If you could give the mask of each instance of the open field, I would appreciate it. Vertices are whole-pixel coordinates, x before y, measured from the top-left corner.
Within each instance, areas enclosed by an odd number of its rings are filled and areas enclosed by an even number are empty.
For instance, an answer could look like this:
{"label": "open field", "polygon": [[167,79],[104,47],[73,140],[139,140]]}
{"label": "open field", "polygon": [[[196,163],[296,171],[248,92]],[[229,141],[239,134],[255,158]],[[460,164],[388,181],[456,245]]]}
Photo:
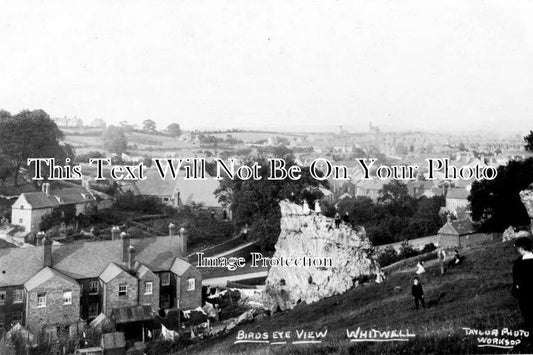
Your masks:
{"label": "open field", "polygon": [[[507,328],[520,329],[521,319],[516,300],[512,298],[510,290],[512,281],[512,263],[518,256],[510,243],[502,244],[499,240],[461,251],[466,258],[463,265],[448,270],[444,276],[440,275],[436,260],[427,263],[427,273],[421,277],[429,309],[415,311],[409,290],[415,267],[409,263],[391,273],[383,284],[365,284],[342,295],[331,297],[310,305],[301,305],[290,311],[276,314],[264,321],[251,323],[234,329],[231,333],[201,342],[185,349],[179,353],[198,354],[218,354],[222,353],[249,354],[274,354],[283,353],[306,354],[361,354],[365,353],[422,354],[491,353],[499,353],[511,351],[488,347],[480,347],[475,336],[466,336],[463,327],[487,330]],[[327,336],[320,344],[300,345],[234,344],[238,331],[253,332],[294,331],[298,329],[314,331],[327,330]],[[347,339],[346,330],[356,330],[357,327],[380,330],[407,329],[417,336],[406,342],[370,342],[352,343]],[[528,352],[523,344],[527,339],[522,338],[523,342],[513,348],[512,352]]]}

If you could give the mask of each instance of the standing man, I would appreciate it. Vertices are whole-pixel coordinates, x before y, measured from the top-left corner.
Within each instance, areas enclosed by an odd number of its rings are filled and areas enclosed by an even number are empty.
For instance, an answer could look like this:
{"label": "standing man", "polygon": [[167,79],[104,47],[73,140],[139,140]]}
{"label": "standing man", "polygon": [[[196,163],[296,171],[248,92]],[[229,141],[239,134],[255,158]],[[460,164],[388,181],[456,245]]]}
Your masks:
{"label": "standing man", "polygon": [[418,310],[419,306],[419,302],[421,303],[423,308],[425,309],[425,306],[424,293],[418,277],[414,277],[412,288],[412,295],[414,298],[415,305],[415,309]]}
{"label": "standing man", "polygon": [[524,325],[527,330],[531,330],[533,326],[533,262],[532,243],[530,237],[523,237],[516,239],[514,245],[521,256],[521,257],[516,260],[513,267],[513,284],[512,293],[514,297],[518,299],[521,312],[524,319]]}
{"label": "standing man", "polygon": [[446,253],[444,249],[445,248],[440,247],[438,251],[438,256],[440,268],[441,274],[442,275],[444,274],[445,270],[444,266],[445,262]]}

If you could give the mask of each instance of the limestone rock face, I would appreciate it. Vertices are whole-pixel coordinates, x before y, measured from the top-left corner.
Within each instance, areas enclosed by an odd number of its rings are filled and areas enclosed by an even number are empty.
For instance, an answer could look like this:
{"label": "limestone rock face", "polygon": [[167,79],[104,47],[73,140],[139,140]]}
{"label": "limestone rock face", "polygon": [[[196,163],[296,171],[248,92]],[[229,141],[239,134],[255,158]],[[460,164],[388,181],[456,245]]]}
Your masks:
{"label": "limestone rock face", "polygon": [[530,227],[532,234],[533,232],[533,184],[526,189],[520,192],[520,197],[523,204],[524,205],[531,220],[531,224]]}
{"label": "limestone rock face", "polygon": [[342,293],[358,284],[364,277],[381,282],[383,274],[375,258],[374,250],[363,228],[353,229],[350,225],[343,223],[336,229],[334,219],[326,217],[318,213],[310,212],[299,206],[283,200],[280,204],[281,210],[281,232],[275,247],[273,259],[292,258],[307,256],[312,259],[320,259],[324,261],[322,265],[326,265],[329,257],[331,261],[331,267],[321,266],[319,262],[316,266],[274,266],[270,268],[266,281],[265,304],[271,311],[291,309],[300,302],[311,303],[327,297]]}

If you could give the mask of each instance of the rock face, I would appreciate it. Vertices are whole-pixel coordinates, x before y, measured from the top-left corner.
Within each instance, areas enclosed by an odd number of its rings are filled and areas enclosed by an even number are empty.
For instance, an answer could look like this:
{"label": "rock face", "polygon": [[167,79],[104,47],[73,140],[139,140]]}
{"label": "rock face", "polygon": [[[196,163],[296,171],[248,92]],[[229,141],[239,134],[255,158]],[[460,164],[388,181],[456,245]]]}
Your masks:
{"label": "rock face", "polygon": [[531,221],[530,228],[530,229],[533,234],[533,184],[531,184],[528,188],[520,192],[520,198],[526,209]]}
{"label": "rock face", "polygon": [[343,223],[336,229],[334,219],[326,217],[318,213],[310,212],[299,206],[282,200],[280,204],[281,210],[281,232],[275,248],[273,259],[292,258],[307,256],[312,259],[324,261],[323,266],[331,259],[331,267],[321,266],[283,266],[271,267],[266,280],[265,304],[271,311],[291,309],[300,302],[312,303],[326,297],[342,293],[358,284],[362,280],[367,278],[381,282],[383,274],[375,258],[374,250],[363,228],[353,229],[350,225]]}

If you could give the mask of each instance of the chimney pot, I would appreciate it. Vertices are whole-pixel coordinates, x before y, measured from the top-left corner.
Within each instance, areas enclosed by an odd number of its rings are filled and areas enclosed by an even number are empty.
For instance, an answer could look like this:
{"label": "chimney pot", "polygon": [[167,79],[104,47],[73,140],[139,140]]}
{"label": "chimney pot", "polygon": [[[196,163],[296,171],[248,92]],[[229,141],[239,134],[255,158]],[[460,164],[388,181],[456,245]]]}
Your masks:
{"label": "chimney pot", "polygon": [[179,231],[179,242],[180,252],[182,257],[186,257],[187,255],[187,236],[186,229],[183,227],[181,227]]}
{"label": "chimney pot", "polygon": [[174,236],[176,232],[176,225],[172,223],[170,223],[168,227],[169,227],[169,236]]}
{"label": "chimney pot", "polygon": [[51,238],[47,237],[45,233],[43,232],[39,232],[44,235],[43,243],[44,247],[43,246],[44,252],[44,266],[51,267],[53,266],[52,257],[52,246],[53,242],[52,242]]}
{"label": "chimney pot", "polygon": [[127,264],[129,260],[129,253],[130,241],[130,237],[127,233],[123,232],[120,235],[122,239],[122,259],[123,263]]}
{"label": "chimney pot", "polygon": [[114,226],[111,228],[111,232],[112,240],[116,240],[119,239],[120,231],[121,231],[119,227],[118,226]]}
{"label": "chimney pot", "polygon": [[133,246],[129,246],[128,250],[129,256],[129,270],[134,270],[135,260],[135,255],[136,251],[134,247]]}

